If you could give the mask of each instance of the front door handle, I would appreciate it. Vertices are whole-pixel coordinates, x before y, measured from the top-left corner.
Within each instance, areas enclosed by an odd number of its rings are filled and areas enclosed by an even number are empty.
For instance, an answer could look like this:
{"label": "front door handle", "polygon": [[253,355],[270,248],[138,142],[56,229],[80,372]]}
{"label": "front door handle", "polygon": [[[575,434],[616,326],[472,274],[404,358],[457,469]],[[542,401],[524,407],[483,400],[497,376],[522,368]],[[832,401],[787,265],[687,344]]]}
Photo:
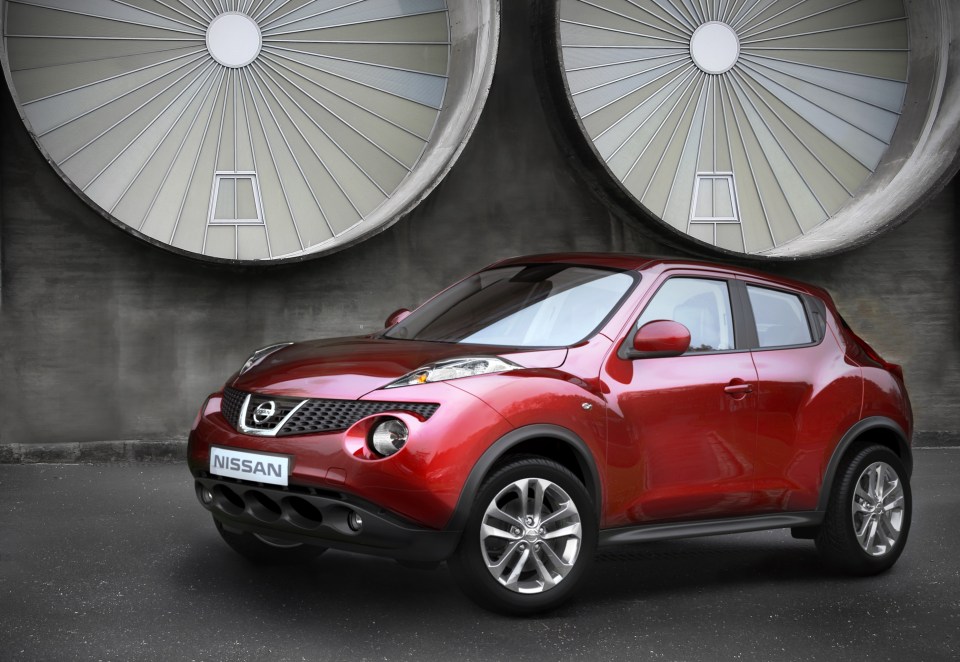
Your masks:
{"label": "front door handle", "polygon": [[743,396],[753,391],[751,384],[746,383],[739,379],[733,379],[724,389],[724,391],[731,396]]}

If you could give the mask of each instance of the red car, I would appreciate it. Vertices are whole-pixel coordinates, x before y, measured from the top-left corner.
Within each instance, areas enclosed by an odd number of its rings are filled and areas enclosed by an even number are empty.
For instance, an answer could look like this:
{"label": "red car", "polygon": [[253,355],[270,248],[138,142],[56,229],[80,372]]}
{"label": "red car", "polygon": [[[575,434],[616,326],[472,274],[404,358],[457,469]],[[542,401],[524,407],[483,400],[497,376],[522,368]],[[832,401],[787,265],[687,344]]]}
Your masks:
{"label": "red car", "polygon": [[273,345],[259,350],[204,404],[189,437],[189,464],[200,500],[228,544],[249,559],[271,563],[309,560],[328,547],[391,557],[414,565],[447,561],[461,587],[481,605],[507,613],[529,613],[553,607],[572,595],[599,546],[789,527],[797,538],[813,539],[827,565],[858,575],[889,569],[903,551],[911,522],[911,410],[900,367],[886,362],[845,324],[825,290],[762,273],[704,263],[609,254],[557,254],[507,259],[466,278],[414,310],[391,314],[385,331],[366,336]]}

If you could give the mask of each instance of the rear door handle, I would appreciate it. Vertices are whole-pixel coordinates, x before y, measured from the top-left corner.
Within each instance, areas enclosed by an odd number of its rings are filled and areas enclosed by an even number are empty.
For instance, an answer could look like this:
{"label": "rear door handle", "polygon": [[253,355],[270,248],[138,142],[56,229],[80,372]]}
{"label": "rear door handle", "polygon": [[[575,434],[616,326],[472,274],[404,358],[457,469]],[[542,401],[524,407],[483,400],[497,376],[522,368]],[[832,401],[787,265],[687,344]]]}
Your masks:
{"label": "rear door handle", "polygon": [[730,382],[724,389],[727,394],[734,395],[744,395],[752,392],[752,387],[750,384],[742,382],[741,380],[735,379]]}

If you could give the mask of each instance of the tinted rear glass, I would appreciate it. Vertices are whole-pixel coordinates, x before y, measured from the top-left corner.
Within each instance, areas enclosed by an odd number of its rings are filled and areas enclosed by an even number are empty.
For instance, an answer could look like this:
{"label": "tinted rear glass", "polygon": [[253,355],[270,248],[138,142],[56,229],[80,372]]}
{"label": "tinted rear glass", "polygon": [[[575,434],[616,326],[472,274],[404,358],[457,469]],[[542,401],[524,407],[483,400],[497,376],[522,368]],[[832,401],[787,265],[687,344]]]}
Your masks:
{"label": "tinted rear glass", "polygon": [[763,348],[806,344],[812,342],[812,336],[803,305],[799,297],[793,294],[748,285],[747,288],[756,323],[759,345]]}

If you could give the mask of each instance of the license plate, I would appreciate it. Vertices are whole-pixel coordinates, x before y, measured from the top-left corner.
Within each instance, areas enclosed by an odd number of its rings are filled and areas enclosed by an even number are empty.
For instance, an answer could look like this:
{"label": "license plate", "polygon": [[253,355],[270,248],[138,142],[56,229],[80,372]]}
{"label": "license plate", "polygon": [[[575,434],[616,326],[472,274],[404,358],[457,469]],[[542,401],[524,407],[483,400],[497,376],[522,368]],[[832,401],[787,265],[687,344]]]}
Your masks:
{"label": "license plate", "polygon": [[217,475],[256,482],[280,485],[284,486],[288,485],[289,457],[281,455],[253,453],[218,447],[212,447],[210,455],[210,473]]}

